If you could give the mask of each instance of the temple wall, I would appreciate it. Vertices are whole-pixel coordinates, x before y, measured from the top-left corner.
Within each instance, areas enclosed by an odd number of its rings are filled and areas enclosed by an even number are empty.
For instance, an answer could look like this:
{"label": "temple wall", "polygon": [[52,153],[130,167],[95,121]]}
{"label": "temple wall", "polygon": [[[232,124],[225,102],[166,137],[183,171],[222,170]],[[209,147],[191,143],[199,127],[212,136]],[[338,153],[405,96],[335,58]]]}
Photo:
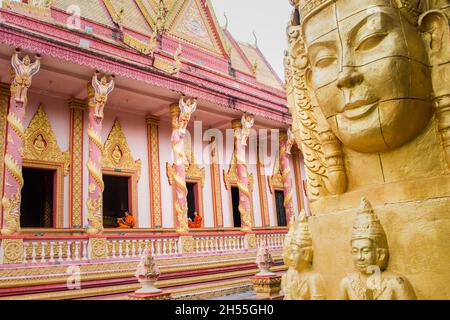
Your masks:
{"label": "temple wall", "polygon": [[232,143],[228,143],[224,142],[223,150],[219,150],[220,159],[222,159],[226,162],[220,165],[221,188],[222,196],[222,201],[224,221],[224,227],[233,227],[233,218],[231,196],[231,191],[226,189],[224,181],[223,171],[228,172],[229,168],[232,157],[233,152],[233,148],[234,148]]}
{"label": "temple wall", "polygon": [[249,175],[253,173],[253,195],[252,199],[253,205],[253,216],[254,226],[257,227],[261,227],[262,225],[262,212],[260,204],[260,198],[258,184],[258,180],[257,176],[258,172],[256,164],[250,164],[252,165],[248,165],[248,167]]}
{"label": "temple wall", "polygon": [[160,162],[161,184],[161,191],[162,213],[162,224],[163,228],[174,228],[173,197],[172,186],[169,184],[167,176],[166,163],[173,164],[172,156],[171,135],[171,131],[172,131],[170,122],[167,120],[161,120],[159,130],[160,152]]}

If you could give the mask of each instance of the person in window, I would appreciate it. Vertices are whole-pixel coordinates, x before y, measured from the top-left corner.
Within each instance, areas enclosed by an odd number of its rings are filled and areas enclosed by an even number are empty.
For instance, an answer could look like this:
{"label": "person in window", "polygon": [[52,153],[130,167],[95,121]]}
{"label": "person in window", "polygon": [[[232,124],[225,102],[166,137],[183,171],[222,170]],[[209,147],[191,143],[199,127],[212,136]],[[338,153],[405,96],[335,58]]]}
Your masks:
{"label": "person in window", "polygon": [[192,222],[190,218],[188,224],[189,228],[201,228],[202,226],[202,217],[197,213],[199,212],[194,212],[194,219]]}
{"label": "person in window", "polygon": [[126,215],[122,218],[117,218],[118,228],[134,228],[135,224],[135,220],[133,216],[129,211],[125,211],[124,215]]}

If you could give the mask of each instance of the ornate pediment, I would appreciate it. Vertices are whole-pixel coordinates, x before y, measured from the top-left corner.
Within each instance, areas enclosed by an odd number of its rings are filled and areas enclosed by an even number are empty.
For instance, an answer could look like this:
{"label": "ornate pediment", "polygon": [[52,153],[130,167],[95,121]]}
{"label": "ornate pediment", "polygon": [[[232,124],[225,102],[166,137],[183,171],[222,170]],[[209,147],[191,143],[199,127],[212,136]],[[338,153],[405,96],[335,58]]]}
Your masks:
{"label": "ornate pediment", "polygon": [[116,170],[125,170],[136,171],[138,175],[138,180],[141,174],[141,160],[134,160],[124,133],[118,119],[116,119],[110,133],[109,134],[104,146],[102,158],[103,160],[103,167]]}
{"label": "ornate pediment", "polygon": [[[236,160],[236,155],[234,154],[228,171],[223,170],[224,182],[227,190],[230,190],[232,185],[237,185],[238,179]],[[253,178],[253,174],[249,174],[248,177],[249,187],[250,191],[253,191],[253,184],[254,180]]]}
{"label": "ornate pediment", "polygon": [[268,178],[269,189],[271,193],[274,193],[275,188],[276,189],[283,189],[283,187],[284,187],[282,174],[280,169],[279,156],[278,157],[277,155],[276,160],[274,167],[273,175],[269,177]]}
{"label": "ornate pediment", "polygon": [[69,171],[70,161],[70,151],[62,152],[58,144],[50,122],[44,110],[44,106],[41,104],[38,108],[29,125],[25,132],[25,137],[22,155],[24,159],[32,161],[40,161],[54,163],[60,163],[64,164],[64,174],[67,175]]}

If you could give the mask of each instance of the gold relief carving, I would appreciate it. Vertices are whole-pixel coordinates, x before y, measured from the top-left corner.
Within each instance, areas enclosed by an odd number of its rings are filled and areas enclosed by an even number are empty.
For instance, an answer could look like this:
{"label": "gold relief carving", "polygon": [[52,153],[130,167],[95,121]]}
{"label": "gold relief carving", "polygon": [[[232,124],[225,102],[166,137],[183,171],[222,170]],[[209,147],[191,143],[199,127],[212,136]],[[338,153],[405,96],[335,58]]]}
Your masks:
{"label": "gold relief carving", "polygon": [[59,147],[54,133],[49,120],[45,112],[42,104],[41,104],[25,132],[25,136],[23,152],[23,157],[25,160],[32,161],[37,160],[52,163],[60,163],[64,165],[64,175],[69,174],[70,160],[70,153],[67,151],[62,153]]}
{"label": "gold relief carving", "polygon": [[105,259],[107,258],[107,239],[105,238],[94,238],[94,237],[89,239],[89,246],[88,244],[89,250],[89,255],[90,259],[94,260]]}
{"label": "gold relief carving", "polygon": [[154,59],[153,66],[154,67],[159,70],[169,74],[173,75],[177,73],[177,71],[174,65],[174,62],[156,56]]}
{"label": "gold relief carving", "polygon": [[323,279],[321,275],[311,270],[313,259],[313,249],[312,236],[308,225],[308,221],[305,213],[303,210],[297,219],[293,215],[289,224],[289,231],[284,240],[283,255],[284,262],[289,268],[287,272],[282,278],[282,287],[284,292],[285,300],[324,300],[326,295]]}
{"label": "gold relief carving", "polygon": [[[297,143],[304,156],[308,183],[307,187],[313,218],[310,225],[318,233],[314,243],[323,255],[313,268],[323,273],[334,268],[341,270],[349,265],[341,258],[347,244],[338,236],[350,226],[349,215],[356,212],[356,203],[364,196],[370,197],[379,214],[387,217],[384,226],[392,238],[390,250],[395,256],[393,267],[410,279],[420,299],[448,299],[449,293],[440,285],[450,280],[448,249],[442,241],[449,233],[450,225],[447,216],[450,200],[448,154],[450,101],[449,70],[450,66],[448,0],[436,1],[402,0],[326,1],[299,0],[299,12],[295,12],[288,28],[289,50],[285,63],[289,68],[286,87]],[[347,292],[353,292],[355,297],[371,299],[383,297],[376,289],[385,285],[381,282],[369,289],[363,274],[359,272],[347,279]],[[339,279],[335,274],[330,273],[326,280],[330,284],[327,290],[333,298],[337,296]],[[366,253],[387,251],[370,244]],[[434,254],[424,259],[422,254],[431,246]],[[345,167],[345,169],[331,175],[331,168]],[[346,175],[347,190],[333,194],[333,190],[344,189]],[[389,274],[382,270],[381,279]],[[332,183],[334,188],[327,187],[327,183]]]}
{"label": "gold relief carving", "polygon": [[179,239],[180,246],[181,250],[181,253],[186,254],[190,254],[194,252],[195,242],[194,238],[191,236],[181,236]]}
{"label": "gold relief carving", "polygon": [[415,300],[416,296],[412,287],[408,280],[404,277],[392,271],[386,271],[389,259],[389,250],[386,235],[383,228],[370,203],[367,199],[363,198],[353,225],[351,241],[351,251],[354,264],[357,271],[345,277],[341,282],[339,295],[339,299],[350,300]]}
{"label": "gold relief carving", "polygon": [[31,0],[26,3],[21,1],[13,0],[4,0],[4,4],[10,9],[16,11],[25,12],[30,14],[51,17],[51,7],[53,0]]}
{"label": "gold relief carving", "polygon": [[123,7],[118,10],[114,7],[113,2],[112,0],[103,0],[104,4],[112,18],[113,22],[117,24],[118,25],[123,25],[124,9]]}
{"label": "gold relief carving", "polygon": [[128,34],[124,34],[124,40],[123,38],[124,43],[134,49],[143,54],[148,55],[152,55],[154,51],[157,47],[158,46],[157,39],[157,35],[158,34],[154,33],[150,36],[148,43],[146,43]]}
{"label": "gold relief carving", "polygon": [[157,228],[162,227],[162,219],[161,196],[160,170],[159,149],[159,139],[158,132],[159,120],[160,119],[148,116],[147,118],[149,146],[149,166],[151,174],[150,179],[151,201],[153,226]]}
{"label": "gold relief carving", "polygon": [[250,281],[251,281],[253,285],[253,289],[258,296],[265,297],[269,297],[267,298],[279,296],[281,289],[281,276],[274,275],[269,277],[257,277],[259,276],[250,277]]}
{"label": "gold relief carving", "polygon": [[141,160],[134,160],[131,153],[127,140],[118,119],[116,119],[112,128],[105,143],[103,150],[102,158],[103,162],[103,167],[106,168],[128,170],[137,172],[138,181],[141,174]]}
{"label": "gold relief carving", "polygon": [[5,264],[17,264],[22,262],[23,258],[23,239],[4,239],[2,240],[1,241],[1,255],[2,263]]}
{"label": "gold relief carving", "polygon": [[170,34],[183,42],[212,53],[216,55],[222,55],[220,47],[220,43],[224,44],[226,42],[221,32],[221,27],[216,27],[219,34],[219,40],[214,34],[210,23],[205,11],[199,1],[195,0],[188,0],[186,1],[178,1],[170,12],[167,18],[167,26]]}
{"label": "gold relief carving", "polygon": [[[230,190],[232,185],[237,185],[238,181],[237,169],[236,162],[236,156],[234,152],[230,167],[228,171],[223,170],[224,182],[227,190]],[[252,173],[248,175],[249,186],[250,192],[253,192],[253,186],[254,180],[253,175]]]}
{"label": "gold relief carving", "polygon": [[248,233],[249,234],[245,234],[244,238],[244,242],[246,245],[246,249],[256,249],[257,245],[256,238],[256,236],[257,235]]}
{"label": "gold relief carving", "polygon": [[83,178],[83,116],[84,112],[87,108],[86,101],[72,99],[68,101],[69,108],[71,109],[71,148],[72,146],[71,155],[71,179],[69,180],[70,188],[70,195],[71,217],[72,215],[71,225],[80,227],[82,226],[83,198],[82,190]]}
{"label": "gold relief carving", "polygon": [[272,194],[278,189],[279,190],[283,190],[284,186],[283,181],[283,177],[281,172],[280,163],[280,158],[281,157],[277,156],[275,162],[274,170],[272,176],[268,177],[268,181],[269,189]]}

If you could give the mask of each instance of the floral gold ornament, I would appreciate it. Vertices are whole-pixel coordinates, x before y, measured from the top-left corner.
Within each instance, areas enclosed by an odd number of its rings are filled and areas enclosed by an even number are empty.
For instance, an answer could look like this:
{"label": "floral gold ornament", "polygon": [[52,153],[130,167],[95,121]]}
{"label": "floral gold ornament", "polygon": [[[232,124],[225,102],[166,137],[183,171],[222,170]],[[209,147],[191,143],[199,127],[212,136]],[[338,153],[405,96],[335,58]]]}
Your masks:
{"label": "floral gold ornament", "polygon": [[415,300],[416,296],[412,287],[408,280],[404,277],[392,271],[386,271],[389,259],[389,250],[385,232],[369,201],[363,197],[353,227],[351,241],[351,252],[356,271],[346,277],[341,281],[339,299],[350,300]]}
{"label": "floral gold ornament", "polygon": [[308,218],[303,210],[297,219],[292,215],[289,227],[289,231],[285,238],[283,250],[283,258],[284,262],[289,268],[282,278],[282,288],[284,292],[284,300],[324,300],[326,297],[326,293],[323,279],[320,274],[312,270],[313,256],[313,246],[311,233],[308,224]]}

